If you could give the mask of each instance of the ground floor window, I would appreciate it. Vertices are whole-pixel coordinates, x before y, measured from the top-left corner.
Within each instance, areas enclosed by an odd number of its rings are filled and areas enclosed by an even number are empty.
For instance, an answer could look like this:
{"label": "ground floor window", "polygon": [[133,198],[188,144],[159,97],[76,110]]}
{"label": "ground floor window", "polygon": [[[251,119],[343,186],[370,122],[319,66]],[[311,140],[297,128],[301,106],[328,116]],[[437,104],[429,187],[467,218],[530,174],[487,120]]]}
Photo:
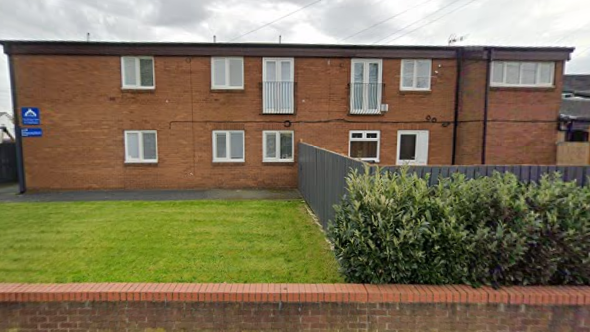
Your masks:
{"label": "ground floor window", "polygon": [[263,131],[263,162],[291,162],[295,159],[293,157],[294,141],[294,135],[293,131]]}
{"label": "ground floor window", "polygon": [[566,132],[566,141],[569,142],[588,142],[589,140],[589,134],[587,131],[577,130],[574,130]]}
{"label": "ground floor window", "polygon": [[349,156],[353,158],[357,158],[362,160],[367,161],[379,162],[379,151],[380,135],[380,131],[349,131]]}
{"label": "ground floor window", "polygon": [[143,130],[139,131],[124,131],[125,149],[125,162],[130,163],[154,163],[158,161],[157,154],[157,132],[154,130]]}
{"label": "ground floor window", "polygon": [[397,165],[427,165],[428,161],[429,131],[404,130],[398,131],[397,144]]}
{"label": "ground floor window", "polygon": [[244,131],[213,131],[213,162],[245,162],[244,137]]}

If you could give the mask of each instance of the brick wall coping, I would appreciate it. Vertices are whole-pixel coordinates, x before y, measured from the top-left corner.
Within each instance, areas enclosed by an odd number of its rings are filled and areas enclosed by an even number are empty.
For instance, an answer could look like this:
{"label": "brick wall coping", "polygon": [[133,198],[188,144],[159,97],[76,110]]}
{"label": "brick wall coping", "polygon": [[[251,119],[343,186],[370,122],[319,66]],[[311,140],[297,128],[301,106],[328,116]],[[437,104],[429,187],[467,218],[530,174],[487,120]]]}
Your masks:
{"label": "brick wall coping", "polygon": [[433,286],[425,285],[376,285],[354,284],[212,284],[170,283],[83,283],[61,284],[34,284],[0,283],[0,302],[46,302],[65,301],[78,302],[97,301],[118,302],[122,301],[185,302],[332,302],[383,303],[488,303],[554,305],[590,305],[590,287],[579,286],[575,287],[564,286],[548,287],[535,286],[521,287],[506,287],[496,290],[489,287],[474,288],[463,285]]}

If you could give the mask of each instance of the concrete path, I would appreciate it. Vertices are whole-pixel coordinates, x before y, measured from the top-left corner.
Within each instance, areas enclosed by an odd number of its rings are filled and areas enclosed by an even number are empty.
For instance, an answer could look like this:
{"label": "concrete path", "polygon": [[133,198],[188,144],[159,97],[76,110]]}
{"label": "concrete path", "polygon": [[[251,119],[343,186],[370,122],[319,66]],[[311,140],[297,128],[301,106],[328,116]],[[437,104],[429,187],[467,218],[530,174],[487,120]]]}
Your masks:
{"label": "concrete path", "polygon": [[184,200],[278,200],[301,199],[300,193],[296,190],[224,190],[220,189],[204,190],[131,190],[99,191],[73,191],[57,192],[35,193],[27,193],[23,195],[17,195],[18,187],[15,185],[2,185],[0,188],[0,202],[59,202],[82,201],[161,201]]}

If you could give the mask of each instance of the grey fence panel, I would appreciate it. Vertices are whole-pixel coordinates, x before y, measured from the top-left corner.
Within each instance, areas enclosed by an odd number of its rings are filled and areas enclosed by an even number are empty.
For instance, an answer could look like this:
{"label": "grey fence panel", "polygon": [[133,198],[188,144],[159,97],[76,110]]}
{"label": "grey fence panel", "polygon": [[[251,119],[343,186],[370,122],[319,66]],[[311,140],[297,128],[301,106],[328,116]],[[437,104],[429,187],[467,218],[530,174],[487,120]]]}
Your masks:
{"label": "grey fence panel", "polygon": [[16,147],[14,143],[0,143],[0,183],[15,182],[17,181],[16,151]]}
{"label": "grey fence panel", "polygon": [[[366,164],[360,161],[323,149],[299,142],[298,149],[298,159],[299,175],[298,182],[300,191],[306,201],[320,220],[325,229],[334,216],[333,206],[339,203],[342,198],[346,193],[346,178],[351,170],[357,170],[362,173]],[[473,166],[411,166],[408,171],[420,177],[424,178],[430,174],[429,185],[436,185],[441,177],[448,177],[456,173],[464,174],[468,178],[474,178],[490,176],[496,171],[502,173],[512,173],[523,183],[538,182],[544,174],[560,172],[563,179],[567,181],[575,181],[579,185],[589,185],[590,166],[558,166],[514,165],[475,165]],[[389,166],[380,168],[382,172],[400,172],[401,166]],[[377,168],[370,165],[369,172],[373,173]]]}
{"label": "grey fence panel", "polygon": [[327,226],[328,221],[333,219],[334,213],[333,206],[339,203],[341,199],[346,193],[346,178],[351,170],[357,169],[360,172],[364,172],[364,163],[343,156],[338,154],[303,143],[299,143],[298,148],[298,158],[299,176],[298,180],[300,192],[308,204],[320,220],[325,230]]}

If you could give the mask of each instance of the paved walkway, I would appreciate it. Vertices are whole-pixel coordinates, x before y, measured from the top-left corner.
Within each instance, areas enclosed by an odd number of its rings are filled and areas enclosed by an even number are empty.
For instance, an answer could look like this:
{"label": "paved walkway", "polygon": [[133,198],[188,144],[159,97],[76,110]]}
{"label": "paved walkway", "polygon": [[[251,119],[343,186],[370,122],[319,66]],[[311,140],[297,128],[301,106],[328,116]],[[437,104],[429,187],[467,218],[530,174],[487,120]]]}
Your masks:
{"label": "paved walkway", "polygon": [[58,202],[81,201],[160,201],[183,200],[277,200],[298,199],[302,198],[297,190],[224,190],[220,189],[204,190],[134,190],[76,191],[33,193],[27,193],[23,195],[18,195],[18,186],[14,185],[0,185],[0,202]]}

